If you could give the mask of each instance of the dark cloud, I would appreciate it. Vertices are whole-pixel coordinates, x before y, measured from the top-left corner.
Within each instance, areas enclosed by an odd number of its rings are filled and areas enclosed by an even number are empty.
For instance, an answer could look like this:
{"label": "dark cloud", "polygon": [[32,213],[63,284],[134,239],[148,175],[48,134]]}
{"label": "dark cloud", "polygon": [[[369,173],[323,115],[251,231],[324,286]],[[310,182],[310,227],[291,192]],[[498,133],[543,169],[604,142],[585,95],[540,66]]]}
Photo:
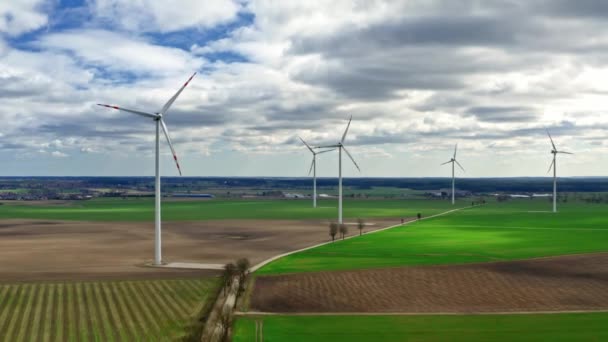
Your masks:
{"label": "dark cloud", "polygon": [[186,127],[209,127],[226,125],[238,118],[238,115],[234,113],[229,109],[222,106],[199,106],[197,109],[189,111],[175,110],[171,110],[171,112],[167,114],[165,120],[168,125]]}
{"label": "dark cloud", "polygon": [[2,142],[0,140],[0,149],[5,150],[19,150],[28,148],[29,146],[25,144],[18,143]]}
{"label": "dark cloud", "polygon": [[445,92],[443,93],[435,94],[430,97],[423,102],[419,104],[412,106],[412,108],[418,111],[424,112],[433,111],[443,111],[450,112],[456,110],[457,112],[461,108],[463,108],[471,105],[471,99],[460,94],[458,95]]}
{"label": "dark cloud", "polygon": [[501,123],[499,122],[524,122],[538,120],[540,114],[533,108],[528,107],[506,106],[479,106],[469,108],[466,112],[467,115],[472,115],[480,121]]}
{"label": "dark cloud", "polygon": [[541,13],[545,13],[549,15],[573,18],[591,18],[604,19],[608,18],[608,2],[601,0],[578,0],[574,1],[568,0],[545,0],[547,1],[536,2],[532,1],[531,4],[534,10]]}
{"label": "dark cloud", "polygon": [[525,29],[516,18],[506,18],[487,16],[455,16],[451,13],[439,16],[406,16],[398,20],[382,23],[359,29],[347,29],[333,36],[317,39],[300,39],[295,41],[292,46],[291,52],[298,54],[315,53],[322,53],[328,56],[351,56],[362,53],[356,48],[363,43],[369,51],[392,49],[398,47],[428,45],[443,46],[489,46],[513,44],[516,40],[517,33]]}

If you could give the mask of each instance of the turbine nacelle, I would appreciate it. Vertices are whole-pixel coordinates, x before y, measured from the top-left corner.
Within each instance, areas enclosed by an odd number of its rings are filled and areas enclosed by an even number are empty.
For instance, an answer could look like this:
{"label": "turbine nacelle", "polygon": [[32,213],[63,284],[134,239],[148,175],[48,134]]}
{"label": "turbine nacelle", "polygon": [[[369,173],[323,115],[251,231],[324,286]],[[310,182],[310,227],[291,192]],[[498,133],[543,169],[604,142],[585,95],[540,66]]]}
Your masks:
{"label": "turbine nacelle", "polygon": [[453,157],[451,159],[444,163],[443,163],[439,165],[443,165],[451,163],[457,165],[458,165],[459,168],[463,170],[462,171],[466,172],[465,170],[460,164],[457,160],[456,158],[457,148],[457,143],[455,146],[454,153]]}

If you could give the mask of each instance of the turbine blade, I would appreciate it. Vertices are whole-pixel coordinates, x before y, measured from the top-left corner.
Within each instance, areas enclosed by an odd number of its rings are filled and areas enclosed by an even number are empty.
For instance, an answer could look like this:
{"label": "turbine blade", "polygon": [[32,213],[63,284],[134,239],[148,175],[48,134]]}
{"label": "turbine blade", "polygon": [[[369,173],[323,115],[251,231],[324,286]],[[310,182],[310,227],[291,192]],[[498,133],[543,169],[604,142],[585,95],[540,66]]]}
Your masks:
{"label": "turbine blade", "polygon": [[329,152],[337,150],[335,148],[333,149],[325,150],[317,152],[313,152],[316,154],[320,154],[328,152]]}
{"label": "turbine blade", "polygon": [[548,130],[548,128],[546,131],[550,139],[552,146],[554,150],[558,150],[557,149]]}
{"label": "turbine blade", "polygon": [[574,153],[563,151],[557,151],[557,153],[566,154],[574,154]]}
{"label": "turbine blade", "polygon": [[160,114],[164,115],[178,97],[184,89],[189,83],[196,74],[196,71],[183,85],[174,95],[174,96],[170,98],[168,102],[163,106],[160,112]]}
{"label": "turbine blade", "polygon": [[335,149],[341,146],[339,145],[327,145],[325,146],[317,146],[313,147],[314,149],[329,148]]}
{"label": "turbine blade", "polygon": [[311,147],[300,137],[298,135],[298,137],[306,146],[313,154],[315,153]]}
{"label": "turbine blade", "polygon": [[350,124],[352,120],[352,114],[351,116],[348,123],[343,135],[342,140],[341,138],[341,143],[343,143],[346,137],[347,133],[349,129]]}
{"label": "turbine blade", "polygon": [[453,158],[456,159],[457,147],[457,143],[455,146]]}
{"label": "turbine blade", "polygon": [[439,165],[443,165],[453,162],[451,160],[449,161],[448,161],[444,163],[443,163]]}
{"label": "turbine blade", "polygon": [[554,160],[552,158],[552,161],[548,169],[547,173],[549,173],[551,170],[554,164]]}
{"label": "turbine blade", "polygon": [[309,175],[310,175],[312,171],[315,164],[315,158],[313,157],[310,168],[308,174]]}
{"label": "turbine blade", "polygon": [[348,151],[343,145],[342,147],[343,149],[354,164],[357,168],[360,172],[361,171],[358,165],[355,161],[351,154]]}
{"label": "turbine blade", "polygon": [[465,170],[457,160],[454,160],[454,161],[462,170],[462,171],[466,173],[466,172]]}
{"label": "turbine blade", "polygon": [[172,142],[169,134],[168,129],[163,120],[161,118],[160,122],[162,127],[162,129],[169,145],[171,151],[180,176],[182,175],[181,169],[178,160],[176,153],[172,144]]}
{"label": "turbine blade", "polygon": [[116,106],[104,104],[97,104],[97,105],[105,107],[135,114],[151,118],[157,118],[157,115],[150,113],[143,112],[129,109],[124,108]]}

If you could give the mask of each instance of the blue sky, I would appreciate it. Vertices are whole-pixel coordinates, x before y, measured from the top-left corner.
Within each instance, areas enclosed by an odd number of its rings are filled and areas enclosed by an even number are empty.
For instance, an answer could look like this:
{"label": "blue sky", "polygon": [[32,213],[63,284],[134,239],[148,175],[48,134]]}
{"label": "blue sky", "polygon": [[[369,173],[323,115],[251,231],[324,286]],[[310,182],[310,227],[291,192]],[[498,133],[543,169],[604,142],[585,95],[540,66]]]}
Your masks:
{"label": "blue sky", "polygon": [[[0,120],[0,175],[153,175],[153,123],[139,117],[98,107],[95,103],[107,103],[154,112],[158,110],[195,70],[198,74],[176,102],[166,117],[185,176],[306,176],[311,157],[296,137],[301,136],[313,145],[338,141],[351,114],[354,118],[346,143],[362,169],[360,174],[350,163],[345,166],[346,176],[448,176],[450,169],[438,165],[449,159],[455,144],[459,143],[459,159],[468,172],[460,176],[544,176],[550,161],[550,145],[544,129],[550,128],[559,147],[577,153],[557,160],[560,176],[601,176],[608,165],[606,134],[608,119],[606,112],[608,41],[608,6],[598,1],[409,1],[363,1],[179,0],[98,0],[76,1],[19,0],[0,3]],[[336,176],[337,156],[328,152],[319,159],[319,175]],[[163,175],[176,175],[167,146],[163,146]]]}

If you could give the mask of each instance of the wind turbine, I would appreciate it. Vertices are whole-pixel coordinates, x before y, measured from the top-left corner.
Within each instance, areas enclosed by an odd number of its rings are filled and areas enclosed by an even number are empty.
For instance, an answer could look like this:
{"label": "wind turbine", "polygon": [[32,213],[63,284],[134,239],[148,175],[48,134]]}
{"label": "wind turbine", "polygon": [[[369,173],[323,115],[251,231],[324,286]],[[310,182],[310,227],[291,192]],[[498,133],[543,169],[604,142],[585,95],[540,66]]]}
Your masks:
{"label": "wind turbine", "polygon": [[548,174],[551,170],[552,167],[553,169],[553,213],[557,212],[557,200],[556,202],[557,194],[557,189],[556,166],[556,155],[560,153],[563,154],[573,154],[573,153],[562,151],[557,150],[557,149],[548,130],[547,129],[547,133],[550,139],[552,145],[552,149],[550,153],[553,154],[553,158],[551,163],[547,172]]}
{"label": "wind turbine", "polygon": [[128,109],[112,105],[102,104],[97,105],[106,107],[138,115],[149,118],[155,121],[156,125],[155,156],[155,234],[154,257],[154,264],[159,266],[162,262],[161,245],[161,197],[160,174],[159,170],[160,166],[159,153],[160,147],[159,134],[161,126],[171,151],[180,176],[182,175],[181,171],[175,150],[174,150],[168,129],[163,119],[163,117],[174,102],[196,74],[195,72],[173,96],[166,103],[159,112],[152,113]]}
{"label": "wind turbine", "polygon": [[353,158],[344,145],[344,143],[350,124],[352,120],[352,116],[351,116],[344,132],[341,140],[337,144],[333,145],[323,146],[318,146],[314,148],[318,149],[325,148],[335,149],[337,148],[339,152],[339,217],[338,221],[341,225],[343,223],[342,202],[342,150],[346,153],[351,160],[359,171],[361,171],[359,167]]}
{"label": "wind turbine", "polygon": [[452,163],[452,204],[455,204],[455,164],[456,164],[465,172],[466,172],[459,162],[456,159],[457,148],[457,144],[456,143],[453,156],[450,160],[446,162],[441,164],[442,165],[449,164],[447,163]]}
{"label": "wind turbine", "polygon": [[309,176],[312,171],[313,173],[313,208],[317,208],[317,200],[316,179],[316,157],[317,155],[335,150],[336,149],[332,149],[320,151],[317,152],[306,143],[302,138],[298,136],[298,137],[310,151],[312,153],[313,157],[310,169],[309,170],[308,174]]}

